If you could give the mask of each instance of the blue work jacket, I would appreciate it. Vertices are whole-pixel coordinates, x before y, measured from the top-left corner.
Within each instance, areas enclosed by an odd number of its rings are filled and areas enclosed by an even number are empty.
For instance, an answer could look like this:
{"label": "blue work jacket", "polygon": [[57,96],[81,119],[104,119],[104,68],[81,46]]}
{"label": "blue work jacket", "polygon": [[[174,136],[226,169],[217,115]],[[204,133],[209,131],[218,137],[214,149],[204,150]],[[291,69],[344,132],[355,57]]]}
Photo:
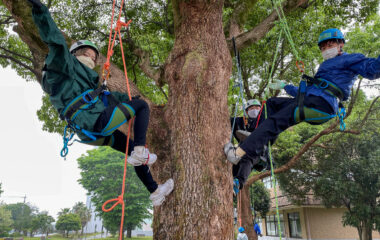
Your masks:
{"label": "blue work jacket", "polygon": [[[341,55],[324,61],[320,66],[314,78],[322,78],[331,82],[341,89],[344,95],[343,101],[347,100],[350,94],[350,91],[359,74],[365,78],[372,80],[380,78],[380,56],[377,58],[368,58],[361,54],[352,54],[344,53]],[[321,89],[313,85],[307,87],[306,92],[306,96],[311,95],[319,96],[325,99],[333,108],[337,113],[338,107],[338,103],[337,98],[327,93]],[[296,97],[298,93],[298,87],[291,85],[286,85],[285,90],[290,96]]]}

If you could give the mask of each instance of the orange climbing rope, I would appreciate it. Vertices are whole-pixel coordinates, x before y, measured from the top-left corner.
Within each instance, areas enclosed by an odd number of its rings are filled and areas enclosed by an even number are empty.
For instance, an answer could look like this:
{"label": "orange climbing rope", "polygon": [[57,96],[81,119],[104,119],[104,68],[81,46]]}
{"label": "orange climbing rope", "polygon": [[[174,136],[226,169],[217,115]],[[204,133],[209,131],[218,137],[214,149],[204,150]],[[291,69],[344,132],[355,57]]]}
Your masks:
{"label": "orange climbing rope", "polygon": [[[110,59],[113,54],[113,50],[116,38],[116,35],[118,35],[120,44],[123,63],[126,82],[129,99],[131,99],[131,95],[127,73],[126,65],[124,56],[123,45],[120,31],[122,27],[126,27],[130,24],[131,20],[126,23],[120,21],[123,7],[124,3],[124,0],[122,0],[120,7],[118,19],[116,23],[116,27],[113,29],[114,21],[114,16],[115,10],[116,0],[114,0],[113,3],[112,14],[110,26],[109,45],[108,43],[107,59],[104,65],[103,64],[102,76],[104,84],[107,84],[107,80],[109,79],[110,73]],[[124,167],[123,180],[122,189],[121,193],[117,198],[108,200],[103,204],[102,209],[105,212],[109,212],[115,208],[120,203],[122,207],[121,226],[120,224],[119,240],[121,240],[122,236],[124,221],[125,202],[124,201],[125,185],[127,169],[127,162],[129,143],[130,134],[131,126],[133,123],[133,117],[129,122],[126,147]],[[107,209],[106,205],[113,202],[115,203],[111,207]],[[112,32],[115,31],[113,38],[112,36]]]}

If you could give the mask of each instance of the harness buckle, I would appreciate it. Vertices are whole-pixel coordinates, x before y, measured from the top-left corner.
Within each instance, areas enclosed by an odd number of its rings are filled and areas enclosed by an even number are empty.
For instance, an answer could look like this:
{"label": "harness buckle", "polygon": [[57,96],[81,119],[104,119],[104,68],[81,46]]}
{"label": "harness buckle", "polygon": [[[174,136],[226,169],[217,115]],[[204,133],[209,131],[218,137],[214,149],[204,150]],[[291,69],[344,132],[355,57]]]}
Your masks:
{"label": "harness buckle", "polygon": [[88,104],[92,104],[96,103],[96,100],[90,95],[92,94],[87,93],[85,94],[84,94],[82,98],[84,101],[85,102]]}
{"label": "harness buckle", "polygon": [[322,89],[327,89],[325,88],[329,87],[329,84],[326,80],[322,79],[318,79],[320,80],[320,84],[319,82],[318,87]]}

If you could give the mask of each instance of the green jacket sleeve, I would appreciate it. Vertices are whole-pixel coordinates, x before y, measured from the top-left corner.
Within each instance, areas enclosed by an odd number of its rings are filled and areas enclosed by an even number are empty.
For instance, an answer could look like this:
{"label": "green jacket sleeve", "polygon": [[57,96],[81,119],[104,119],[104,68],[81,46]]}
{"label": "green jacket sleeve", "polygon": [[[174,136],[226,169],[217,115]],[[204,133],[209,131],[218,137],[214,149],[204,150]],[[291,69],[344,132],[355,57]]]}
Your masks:
{"label": "green jacket sleeve", "polygon": [[127,93],[123,93],[115,91],[112,91],[111,93],[118,101],[123,102],[125,103],[129,101],[129,97]]}
{"label": "green jacket sleeve", "polygon": [[[41,8],[36,8],[34,7],[32,11],[33,19],[39,31],[41,39],[48,44],[49,49],[49,53],[45,61],[48,70],[51,70],[64,75],[69,75],[73,74],[73,65],[74,67],[73,57],[70,53],[67,45],[63,35],[56,25],[49,12],[46,6],[42,6]],[[59,81],[65,78],[56,78],[55,81]]]}

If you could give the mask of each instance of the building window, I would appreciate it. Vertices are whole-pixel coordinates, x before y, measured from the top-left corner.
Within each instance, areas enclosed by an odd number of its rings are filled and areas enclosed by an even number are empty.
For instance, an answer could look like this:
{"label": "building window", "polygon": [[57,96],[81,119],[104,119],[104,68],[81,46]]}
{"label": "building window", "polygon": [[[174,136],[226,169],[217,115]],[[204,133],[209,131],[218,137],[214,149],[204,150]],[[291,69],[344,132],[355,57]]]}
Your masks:
{"label": "building window", "polygon": [[290,237],[297,237],[301,238],[302,237],[302,233],[300,221],[300,217],[298,212],[293,212],[295,213],[289,213],[288,215],[289,227],[290,233]]}
{"label": "building window", "polygon": [[268,189],[271,189],[273,187],[272,184],[272,178],[271,177],[267,177],[263,179],[264,186]]}
{"label": "building window", "polygon": [[[270,216],[266,216],[266,223],[267,235],[270,236],[279,236],[279,232],[277,219],[276,215],[268,215]],[[284,228],[283,214],[280,214],[280,218],[281,234],[282,232],[281,236],[285,237]]]}

